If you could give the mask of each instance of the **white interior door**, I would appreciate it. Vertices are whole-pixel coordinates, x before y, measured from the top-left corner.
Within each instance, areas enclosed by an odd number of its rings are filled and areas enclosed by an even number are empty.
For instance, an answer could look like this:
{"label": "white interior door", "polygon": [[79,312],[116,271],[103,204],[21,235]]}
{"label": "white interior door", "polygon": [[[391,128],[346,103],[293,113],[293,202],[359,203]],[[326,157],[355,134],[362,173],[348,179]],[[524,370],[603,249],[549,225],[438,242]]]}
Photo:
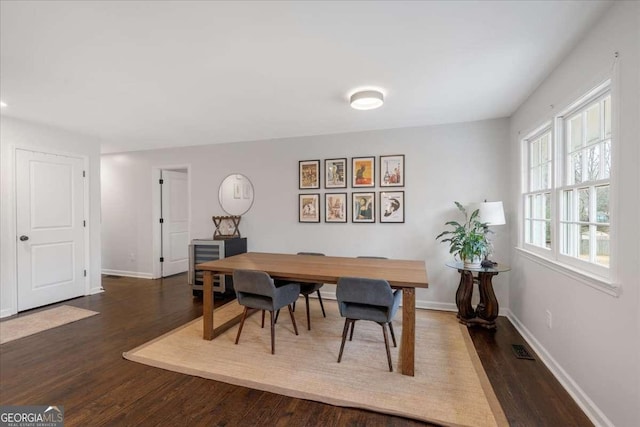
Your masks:
{"label": "white interior door", "polygon": [[163,182],[161,191],[162,243],[162,277],[168,276],[187,271],[188,267],[188,208],[189,204],[188,183],[188,173],[162,170],[161,175]]}
{"label": "white interior door", "polygon": [[16,150],[17,248],[18,288],[18,311],[24,310],[84,295],[85,291],[84,234],[84,192],[83,159],[23,150]]}

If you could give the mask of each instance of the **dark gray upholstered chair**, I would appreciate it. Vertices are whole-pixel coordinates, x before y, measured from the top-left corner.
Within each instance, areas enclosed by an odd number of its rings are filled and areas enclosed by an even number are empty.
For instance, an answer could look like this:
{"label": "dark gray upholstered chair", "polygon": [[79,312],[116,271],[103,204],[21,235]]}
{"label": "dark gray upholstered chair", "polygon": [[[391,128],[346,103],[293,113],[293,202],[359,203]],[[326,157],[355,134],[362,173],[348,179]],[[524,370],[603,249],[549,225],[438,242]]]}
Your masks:
{"label": "dark gray upholstered chair", "polygon": [[[323,283],[299,283],[300,287],[300,294],[304,296],[306,305],[306,314],[307,320],[308,330],[310,330],[310,317],[309,296],[316,291],[323,315],[326,319],[326,315],[320,291],[320,289],[323,285]],[[323,253],[311,252],[298,252],[297,255],[325,256]],[[281,286],[286,284],[295,283],[283,280],[276,280],[276,286]],[[296,304],[294,301],[293,307],[294,312]],[[277,321],[278,316],[276,316]]]}
{"label": "dark gray upholstered chair", "polygon": [[359,256],[356,258],[361,258],[378,259],[388,259],[387,257],[377,256]]}
{"label": "dark gray upholstered chair", "polygon": [[340,364],[349,327],[351,325],[351,332],[349,340],[352,341],[355,324],[356,320],[367,320],[375,322],[382,326],[389,367],[389,371],[393,371],[386,327],[388,325],[390,330],[394,346],[397,346],[392,324],[392,320],[398,309],[401,299],[401,290],[392,291],[389,283],[385,280],[350,277],[343,277],[338,280],[336,295],[341,316],[345,318],[340,351],[338,360]]}
{"label": "dark gray upholstered chair", "polygon": [[[309,299],[309,295],[315,293],[316,291],[323,315],[326,319],[326,315],[320,291],[320,289],[323,285],[323,283],[300,283],[300,294],[304,296],[306,305],[306,311],[308,330],[310,330],[310,318]],[[324,256],[324,253],[306,252],[298,252],[298,255],[303,255]],[[295,302],[293,306],[295,312]]]}
{"label": "dark gray upholstered chair", "polygon": [[297,299],[300,292],[300,287],[298,283],[293,283],[276,287],[272,278],[265,272],[259,271],[236,269],[233,273],[233,280],[238,302],[245,307],[235,343],[238,344],[244,323],[247,316],[248,308],[262,310],[262,326],[264,329],[264,315],[265,311],[270,311],[271,329],[271,353],[274,354],[275,350],[275,312],[286,305],[289,311],[296,335],[298,335],[297,327],[291,304]]}

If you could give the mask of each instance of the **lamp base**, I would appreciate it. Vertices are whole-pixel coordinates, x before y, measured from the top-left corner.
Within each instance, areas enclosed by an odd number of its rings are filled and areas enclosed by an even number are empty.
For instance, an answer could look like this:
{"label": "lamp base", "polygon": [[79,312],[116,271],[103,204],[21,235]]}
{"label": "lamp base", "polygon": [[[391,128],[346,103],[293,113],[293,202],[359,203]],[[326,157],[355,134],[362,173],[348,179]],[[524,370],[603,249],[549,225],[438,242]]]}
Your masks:
{"label": "lamp base", "polygon": [[488,259],[486,259],[481,262],[481,266],[484,268],[492,268],[498,265],[498,263],[496,262],[494,262]]}

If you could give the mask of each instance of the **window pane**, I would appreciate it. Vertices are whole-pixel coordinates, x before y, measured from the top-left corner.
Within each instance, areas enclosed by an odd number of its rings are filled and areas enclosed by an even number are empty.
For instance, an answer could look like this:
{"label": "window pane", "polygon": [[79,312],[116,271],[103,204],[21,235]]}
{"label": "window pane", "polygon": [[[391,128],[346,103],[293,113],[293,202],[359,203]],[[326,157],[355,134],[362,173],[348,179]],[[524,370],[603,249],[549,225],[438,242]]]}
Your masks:
{"label": "window pane", "polygon": [[533,241],[532,243],[537,246],[543,247],[544,245],[544,234],[545,232],[544,223],[540,221],[533,221]]}
{"label": "window pane", "polygon": [[543,163],[549,161],[550,155],[549,157],[550,147],[550,134],[546,134],[541,138],[540,147],[540,159],[541,163]]}
{"label": "window pane", "polygon": [[551,226],[550,222],[545,222],[545,247],[549,249],[551,249]]}
{"label": "window pane", "polygon": [[572,249],[575,247],[574,243],[578,239],[573,236],[577,236],[578,226],[577,224],[568,224],[564,223],[561,225],[562,243],[561,252],[566,255],[575,256],[575,251]]}
{"label": "window pane", "polygon": [[534,205],[533,218],[538,219],[542,219],[544,210],[543,205],[543,196],[540,194],[536,194],[535,197],[534,201]]}
{"label": "window pane", "polygon": [[601,162],[600,161],[600,146],[598,145],[592,147],[587,150],[587,180],[595,180],[599,179]]}
{"label": "window pane", "polygon": [[531,167],[534,167],[539,165],[540,161],[540,157],[539,155],[540,151],[540,147],[539,140],[535,140],[531,145],[531,164],[530,162]]}
{"label": "window pane", "polygon": [[569,184],[577,184],[582,182],[582,152],[578,152],[570,156],[571,161],[570,166],[571,170],[570,174],[570,178],[574,178]]}
{"label": "window pane", "polygon": [[610,177],[611,165],[611,142],[612,141],[608,140],[604,142],[603,147],[603,158],[604,166],[603,171],[604,169],[603,177],[601,178],[606,179]]}
{"label": "window pane", "polygon": [[524,214],[525,212],[525,218],[531,218],[531,214],[532,202],[533,196],[530,195],[526,197],[525,202],[525,209]]}
{"label": "window pane", "polygon": [[541,184],[540,189],[546,189],[550,188],[550,163],[547,163],[540,166],[541,170]]}
{"label": "window pane", "polygon": [[579,252],[578,257],[585,260],[589,261],[590,245],[590,240],[589,225],[580,225],[580,239]]}
{"label": "window pane", "polygon": [[567,190],[563,192],[563,205],[562,220],[567,221],[572,221],[574,217],[572,213],[573,213],[574,209],[573,196],[573,190]]}
{"label": "window pane", "polygon": [[600,103],[598,102],[591,107],[586,110],[587,130],[587,139],[586,141],[587,145],[595,143],[600,141]]}
{"label": "window pane", "polygon": [[611,99],[609,95],[608,97],[604,99],[603,104],[604,102],[604,134],[605,138],[609,138],[611,135]]}
{"label": "window pane", "polygon": [[596,237],[596,262],[602,265],[609,266],[610,260],[610,251],[609,226],[597,226]]}
{"label": "window pane", "polygon": [[579,221],[585,222],[589,222],[589,188],[583,188],[578,190],[579,204]]}
{"label": "window pane", "polygon": [[525,220],[525,230],[524,228],[525,234],[525,242],[527,243],[531,243],[531,221],[529,220]]}
{"label": "window pane", "polygon": [[531,183],[530,191],[535,191],[540,189],[540,168],[539,166],[531,169],[531,175],[530,179]]}
{"label": "window pane", "polygon": [[551,195],[550,193],[544,193],[543,197],[544,197],[544,218],[548,220],[552,219],[551,218],[551,203],[550,199]]}
{"label": "window pane", "polygon": [[601,223],[609,223],[609,185],[596,187],[596,222]]}
{"label": "window pane", "polygon": [[569,151],[572,152],[581,147],[583,138],[582,137],[582,115],[580,114],[570,120],[568,129],[569,133],[570,149]]}

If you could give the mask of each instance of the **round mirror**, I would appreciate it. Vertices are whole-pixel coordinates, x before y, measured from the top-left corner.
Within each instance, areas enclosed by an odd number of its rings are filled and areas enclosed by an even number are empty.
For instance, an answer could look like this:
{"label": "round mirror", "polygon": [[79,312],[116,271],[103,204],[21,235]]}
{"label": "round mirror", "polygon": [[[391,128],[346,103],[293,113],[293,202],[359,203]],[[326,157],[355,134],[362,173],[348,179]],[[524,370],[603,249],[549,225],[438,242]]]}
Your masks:
{"label": "round mirror", "polygon": [[245,176],[241,174],[231,174],[224,179],[219,188],[219,201],[224,211],[230,215],[242,215],[248,211],[251,207],[254,199],[253,186],[250,180]]}

